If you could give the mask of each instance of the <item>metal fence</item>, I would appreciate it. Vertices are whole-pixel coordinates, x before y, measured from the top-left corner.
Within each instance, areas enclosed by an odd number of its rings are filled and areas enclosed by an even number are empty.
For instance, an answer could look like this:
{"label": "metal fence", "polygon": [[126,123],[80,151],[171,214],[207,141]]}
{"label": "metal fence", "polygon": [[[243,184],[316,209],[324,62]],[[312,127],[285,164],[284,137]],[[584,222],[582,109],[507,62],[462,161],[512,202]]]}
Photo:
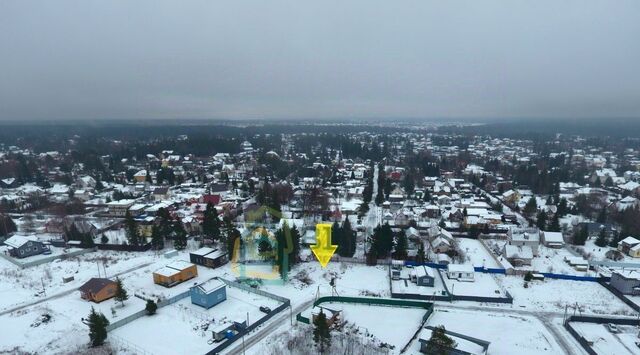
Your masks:
{"label": "metal fence", "polygon": [[[126,317],[120,319],[110,324],[106,329],[109,332],[116,329],[121,327],[135,320],[147,315],[146,309],[143,309],[132,314]],[[167,306],[185,298],[190,296],[190,291],[186,291],[179,294],[168,299],[162,300],[157,303],[158,309]]]}
{"label": "metal fence", "polygon": [[633,309],[638,312],[640,312],[640,305],[639,305],[635,303],[624,295],[624,294],[612,286],[608,283],[608,280],[602,279],[598,281],[603,287],[604,287],[612,293],[619,299]]}
{"label": "metal fence", "polygon": [[58,259],[63,259],[80,255],[96,251],[96,248],[85,249],[79,250],[57,255],[53,255],[28,262],[21,262],[9,256],[0,253],[0,257],[8,261],[22,269],[28,268],[40,265],[51,262]]}
{"label": "metal fence", "polygon": [[[432,303],[412,300],[381,298],[357,297],[331,296],[319,297],[313,304],[314,307],[323,303],[332,302],[360,304],[382,306],[400,307],[421,308],[427,310],[431,309],[433,305]],[[305,317],[298,313],[295,318],[301,322],[306,324],[310,324],[309,318]]]}
{"label": "metal fence", "polygon": [[582,347],[589,355],[598,355],[598,353],[592,348],[591,343],[576,331],[570,323],[574,322],[595,323],[600,324],[607,324],[609,323],[621,325],[639,326],[640,322],[638,319],[626,318],[611,318],[607,317],[585,316],[570,316],[564,323],[564,327]]}

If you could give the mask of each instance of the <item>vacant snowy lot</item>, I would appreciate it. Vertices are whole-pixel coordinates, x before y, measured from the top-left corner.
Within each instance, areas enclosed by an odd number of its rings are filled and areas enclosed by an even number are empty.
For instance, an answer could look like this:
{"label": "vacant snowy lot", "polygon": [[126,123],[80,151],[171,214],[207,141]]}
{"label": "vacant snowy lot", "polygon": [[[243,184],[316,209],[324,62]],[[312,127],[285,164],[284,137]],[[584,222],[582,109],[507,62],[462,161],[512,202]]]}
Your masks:
{"label": "vacant snowy lot", "polygon": [[447,285],[449,292],[455,295],[466,296],[493,297],[506,297],[506,294],[496,281],[494,274],[486,274],[478,272],[474,273],[474,282],[465,281],[461,281],[450,279],[446,276],[446,272],[443,271],[442,275],[445,283]]}
{"label": "vacant snowy lot", "polygon": [[593,323],[572,322],[571,324],[576,331],[586,339],[593,343],[592,349],[601,355],[617,355],[636,354],[640,353],[640,348],[634,343],[638,340],[636,327],[617,325],[621,332],[616,334],[611,332],[607,329],[606,325]]}
{"label": "vacant snowy lot", "polygon": [[111,332],[110,336],[114,335],[119,339],[135,344],[139,349],[156,354],[177,353],[200,354],[205,353],[214,348],[217,344],[208,344],[208,340],[212,338],[211,328],[221,323],[236,321],[240,322],[248,320],[249,325],[266,315],[259,310],[259,306],[276,307],[280,304],[271,299],[233,288],[227,287],[227,300],[207,310],[191,303],[190,298],[186,298],[172,305],[159,309],[156,315],[141,318]]}
{"label": "vacant snowy lot", "polygon": [[476,267],[495,268],[500,268],[501,266],[497,264],[492,256],[482,245],[480,241],[474,239],[462,238],[456,238],[460,248],[465,254],[468,261]]}
{"label": "vacant snowy lot", "polygon": [[[426,324],[434,326],[444,325],[447,330],[456,332],[491,342],[488,350],[491,355],[509,355],[514,354],[514,349],[517,349],[517,354],[521,355],[552,354],[563,354],[562,348],[557,343],[549,332],[540,321],[533,317],[525,315],[504,314],[490,311],[480,311],[445,309],[437,307]],[[409,353],[418,353],[419,344],[416,339],[409,349]]]}
{"label": "vacant snowy lot", "polygon": [[528,288],[524,288],[524,281],[522,277],[514,276],[498,276],[497,278],[514,298],[514,306],[529,310],[563,312],[567,305],[572,313],[576,302],[582,314],[606,314],[631,315],[635,314],[631,308],[617,298],[605,288],[596,282],[562,280],[546,279],[542,281],[532,281],[528,283]]}

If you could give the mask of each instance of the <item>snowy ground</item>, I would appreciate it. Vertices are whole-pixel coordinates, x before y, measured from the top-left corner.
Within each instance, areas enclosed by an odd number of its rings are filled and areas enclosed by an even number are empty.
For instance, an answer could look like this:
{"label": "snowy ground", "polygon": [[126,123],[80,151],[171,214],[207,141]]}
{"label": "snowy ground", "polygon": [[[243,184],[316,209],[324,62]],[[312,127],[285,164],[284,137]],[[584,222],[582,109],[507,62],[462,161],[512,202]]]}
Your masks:
{"label": "snowy ground", "polygon": [[448,288],[449,292],[455,295],[464,296],[498,297],[506,297],[506,294],[503,289],[496,281],[494,274],[487,274],[476,272],[474,275],[474,281],[472,282],[453,280],[448,278],[443,271],[443,279]]}
{"label": "snowy ground", "polygon": [[542,245],[539,248],[539,255],[532,260],[532,265],[519,268],[517,269],[532,270],[540,272],[584,276],[595,276],[594,271],[578,271],[574,268],[564,261],[564,257],[574,257],[576,256],[564,248],[560,249],[548,248]]}
{"label": "snowy ground", "polygon": [[607,329],[606,325],[593,323],[572,322],[571,324],[576,331],[587,340],[593,343],[592,349],[600,355],[615,355],[640,354],[640,347],[635,344],[639,340],[637,336],[638,331],[636,327],[630,326],[626,326],[616,325],[620,329],[620,333],[614,334]]}
{"label": "snowy ground", "polygon": [[[342,320],[353,324],[359,328],[361,332],[371,334],[379,340],[393,346],[397,352],[410,341],[413,334],[417,331],[420,326],[425,310],[418,308],[406,308],[382,306],[339,303],[324,303],[320,306],[335,310],[342,310]],[[304,315],[309,316],[309,310],[307,310]]]}
{"label": "snowy ground", "polygon": [[207,342],[212,336],[210,330],[205,331],[203,325],[208,324],[211,329],[217,324],[234,321],[242,322],[248,319],[248,325],[266,315],[258,310],[260,306],[275,308],[280,304],[268,298],[233,288],[227,287],[227,300],[207,310],[191,303],[190,298],[186,298],[172,305],[160,309],[156,315],[149,317],[143,317],[113,331],[112,334],[125,341],[135,344],[139,348],[154,354],[169,354],[180,353],[199,354],[208,352],[218,344],[211,344]]}
{"label": "snowy ground", "polygon": [[496,263],[493,257],[489,253],[482,245],[480,241],[472,239],[464,238],[456,238],[456,242],[457,241],[461,250],[465,252],[467,260],[476,267],[495,268],[500,268],[501,266]]}
{"label": "snowy ground", "polygon": [[[331,278],[335,278],[336,290],[339,296],[369,296],[390,297],[388,265],[371,267],[363,264],[329,263],[326,268],[321,268],[317,262],[308,262],[296,266],[290,271],[289,281],[286,285],[274,284],[265,284],[260,289],[291,299],[293,305],[313,298],[318,294],[322,296],[333,294],[330,284]],[[302,282],[296,278],[301,278],[306,274],[311,283]]]}
{"label": "snowy ground", "polygon": [[[0,258],[0,334],[4,334],[0,343],[0,353],[5,352],[14,353],[20,351],[44,353],[54,353],[85,346],[88,342],[88,328],[81,322],[81,318],[87,316],[92,306],[99,310],[109,319],[116,320],[144,308],[144,302],[134,297],[134,292],[156,297],[169,297],[187,290],[193,283],[187,282],[169,289],[153,284],[152,275],[153,271],[176,259],[188,260],[188,251],[182,251],[176,258],[167,259],[152,252],[136,253],[105,251],[99,251],[59,260],[22,270],[5,260]],[[119,276],[130,296],[123,307],[111,300],[96,304],[81,299],[78,288],[92,277],[105,277],[105,272],[108,277]],[[198,267],[199,276],[193,281],[204,281],[214,276],[232,277],[229,266],[217,269]],[[34,328],[30,326],[43,312],[52,315],[51,321]],[[62,279],[73,275],[74,280],[65,284]],[[112,316],[111,307],[117,313]],[[5,334],[16,335],[5,338]],[[70,337],[69,333],[78,335]]]}
{"label": "snowy ground", "polygon": [[408,278],[408,270],[412,270],[409,268],[403,268],[401,272],[401,280],[392,280],[392,289],[394,293],[411,294],[418,294],[427,296],[431,296],[435,295],[440,296],[446,294],[446,291],[443,283],[441,279],[437,274],[434,280],[434,287],[419,286],[415,283],[411,282]]}
{"label": "snowy ground", "polygon": [[596,282],[546,279],[542,281],[532,281],[528,283],[528,288],[524,288],[524,281],[522,277],[514,276],[497,276],[497,280],[514,298],[513,306],[529,310],[541,311],[564,312],[566,306],[571,307],[567,310],[572,314],[576,303],[583,314],[595,314],[634,315],[634,311],[605,288]]}
{"label": "snowy ground", "polygon": [[[452,309],[446,309],[437,306],[426,325],[435,326],[444,325],[447,330],[471,336],[480,339],[491,342],[488,350],[489,354],[496,355],[506,354],[510,355],[516,353],[520,355],[555,354],[563,353],[562,349],[549,332],[539,320],[531,316],[523,315],[504,314],[495,312]],[[416,339],[408,349],[408,353],[415,354],[419,353],[419,344]]]}

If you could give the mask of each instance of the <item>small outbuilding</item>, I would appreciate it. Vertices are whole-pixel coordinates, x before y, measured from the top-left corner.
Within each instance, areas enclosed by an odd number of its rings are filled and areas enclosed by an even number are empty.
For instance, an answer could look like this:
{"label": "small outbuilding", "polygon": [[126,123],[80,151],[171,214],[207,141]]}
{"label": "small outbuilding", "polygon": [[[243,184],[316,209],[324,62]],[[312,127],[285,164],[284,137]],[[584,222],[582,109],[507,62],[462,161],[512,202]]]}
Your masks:
{"label": "small outbuilding", "polygon": [[204,266],[212,268],[216,268],[223,265],[227,262],[227,253],[220,250],[206,247],[204,247],[190,253],[190,261],[195,264]]}
{"label": "small outbuilding", "polygon": [[412,282],[415,282],[417,286],[422,286],[433,287],[435,282],[435,273],[433,269],[429,267],[425,266],[416,266],[411,270],[410,275]]}
{"label": "small outbuilding", "polygon": [[194,286],[190,289],[190,295],[192,304],[195,304],[208,309],[226,300],[226,286],[221,280],[213,279]]}
{"label": "small outbuilding", "polygon": [[460,281],[467,281],[474,282],[474,275],[475,271],[473,265],[469,264],[447,264],[447,275],[449,279],[454,279]]}
{"label": "small outbuilding", "polygon": [[562,232],[557,232],[543,231],[542,234],[543,241],[544,245],[550,248],[561,248],[565,245],[564,238]]}
{"label": "small outbuilding", "polygon": [[115,296],[117,288],[117,284],[116,282],[106,278],[92,278],[78,289],[81,293],[81,298],[90,301],[98,303],[111,298]]}
{"label": "small outbuilding", "polygon": [[194,264],[184,261],[179,260],[173,262],[162,268],[157,270],[153,274],[154,283],[167,287],[171,287],[197,276],[197,268]]}

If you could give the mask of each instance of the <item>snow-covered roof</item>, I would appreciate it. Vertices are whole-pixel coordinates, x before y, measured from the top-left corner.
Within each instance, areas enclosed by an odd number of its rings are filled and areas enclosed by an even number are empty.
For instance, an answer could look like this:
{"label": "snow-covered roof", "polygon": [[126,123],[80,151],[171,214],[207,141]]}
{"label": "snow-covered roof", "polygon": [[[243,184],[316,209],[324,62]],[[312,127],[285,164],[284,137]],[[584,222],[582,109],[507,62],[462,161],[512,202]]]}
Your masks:
{"label": "snow-covered roof", "polygon": [[469,264],[450,264],[446,267],[448,267],[448,272],[471,273],[475,272],[473,265]]}
{"label": "snow-covered roof", "polygon": [[533,252],[530,246],[517,246],[506,244],[504,248],[505,257],[511,259],[513,258],[518,259],[533,259]]}
{"label": "snow-covered roof", "polygon": [[32,236],[15,235],[4,241],[4,244],[11,247],[15,248],[19,248],[21,247],[28,242],[33,241],[38,241],[37,237],[33,236]]}
{"label": "snow-covered roof", "polygon": [[193,287],[197,287],[199,288],[206,294],[212,293],[213,292],[221,288],[223,288],[227,286],[221,281],[217,279],[211,279],[195,286]]}
{"label": "snow-covered roof", "polygon": [[564,243],[564,241],[563,234],[560,232],[556,232],[544,231],[544,238],[545,242],[550,243]]}

